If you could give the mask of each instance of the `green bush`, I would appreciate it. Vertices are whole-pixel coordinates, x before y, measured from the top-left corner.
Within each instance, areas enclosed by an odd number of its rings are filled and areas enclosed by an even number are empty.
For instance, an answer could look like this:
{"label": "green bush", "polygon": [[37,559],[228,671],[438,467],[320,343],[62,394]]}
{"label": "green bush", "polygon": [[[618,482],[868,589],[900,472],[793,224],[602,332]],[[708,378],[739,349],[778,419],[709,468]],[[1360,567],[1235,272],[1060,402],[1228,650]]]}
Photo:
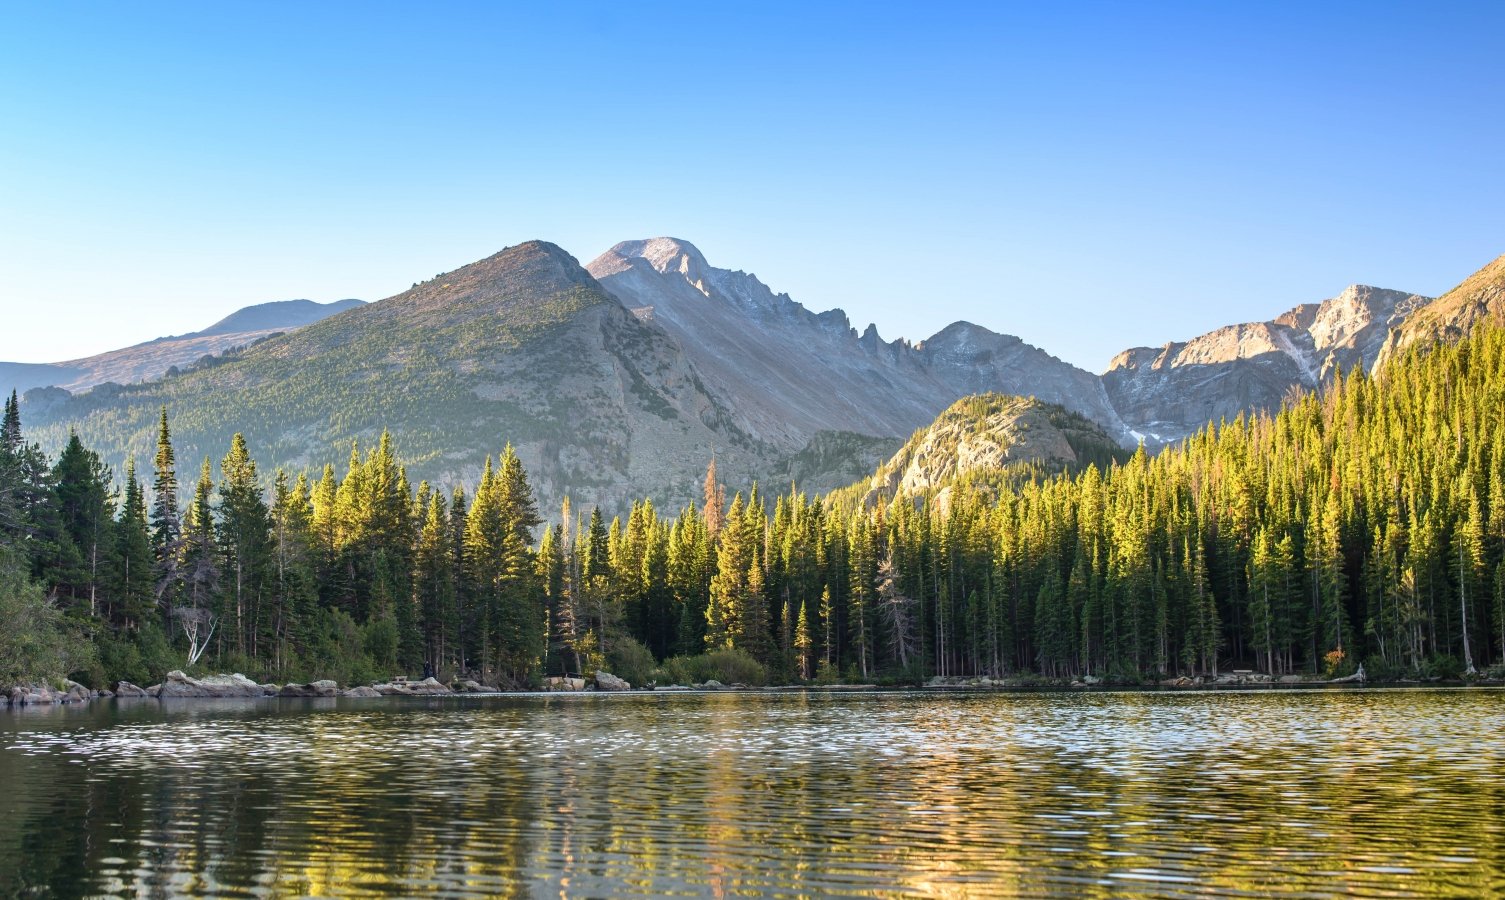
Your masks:
{"label": "green bush", "polygon": [[371,663],[379,672],[394,673],[398,671],[397,653],[400,635],[396,622],[388,615],[368,621],[362,630],[362,646]]}
{"label": "green bush", "polygon": [[694,685],[714,680],[726,685],[735,684],[764,685],[768,677],[765,667],[744,651],[723,649],[695,656],[680,655],[666,659],[655,675],[660,684]]}
{"label": "green bush", "polygon": [[705,655],[706,665],[714,679],[724,684],[743,684],[761,686],[767,682],[766,668],[744,651],[733,649],[724,649],[711,652]]}
{"label": "green bush", "polygon": [[183,667],[182,655],[173,649],[165,634],[156,622],[147,622],[133,632],[105,634],[96,639],[100,660],[97,670],[97,687],[109,687],[122,680],[142,687],[160,683],[168,671]]}
{"label": "green bush", "polygon": [[319,608],[310,617],[308,636],[303,652],[290,662],[287,668],[288,680],[304,682],[328,678],[345,685],[369,684],[376,679],[376,671],[366,654],[363,631],[348,614],[341,610]]}
{"label": "green bush", "polygon": [[630,637],[620,635],[610,646],[607,655],[607,671],[627,681],[635,687],[640,687],[655,679],[657,664],[651,651],[643,644]]}
{"label": "green bush", "polygon": [[815,683],[822,685],[833,685],[838,683],[840,679],[839,672],[836,666],[824,659],[818,661]]}
{"label": "green bush", "polygon": [[1424,664],[1422,674],[1427,678],[1447,680],[1456,680],[1462,677],[1464,669],[1462,662],[1455,657],[1447,654],[1434,654]]}
{"label": "green bush", "polygon": [[1377,654],[1373,654],[1365,658],[1363,665],[1366,677],[1369,681],[1384,682],[1391,682],[1400,680],[1407,677],[1413,673],[1403,667],[1392,664]]}
{"label": "green bush", "polygon": [[49,679],[77,672],[87,673],[98,665],[94,647],[85,634],[60,611],[46,601],[41,587],[30,581],[20,563],[10,553],[0,553],[0,684]]}
{"label": "green bush", "polygon": [[655,679],[658,684],[691,685],[704,682],[708,676],[704,656],[693,656],[679,655],[666,659],[656,674]]}

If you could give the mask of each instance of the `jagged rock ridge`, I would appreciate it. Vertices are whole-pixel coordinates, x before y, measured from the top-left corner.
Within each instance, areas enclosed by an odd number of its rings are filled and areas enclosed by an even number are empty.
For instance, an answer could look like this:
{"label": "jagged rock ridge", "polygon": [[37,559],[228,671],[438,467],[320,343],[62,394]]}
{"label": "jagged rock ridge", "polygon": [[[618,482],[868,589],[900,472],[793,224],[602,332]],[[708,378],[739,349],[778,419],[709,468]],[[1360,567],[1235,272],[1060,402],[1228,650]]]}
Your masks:
{"label": "jagged rock ridge", "polygon": [[1431,300],[1417,295],[1354,284],[1334,298],[1315,304],[1303,304],[1271,321],[1228,326],[1187,341],[1169,343],[1160,348],[1135,347],[1116,355],[1101,379],[1118,414],[1152,449],[1178,440],[1212,422],[1250,412],[1273,410],[1294,390],[1314,388],[1339,370],[1373,366],[1391,329]]}
{"label": "jagged rock ridge", "polygon": [[801,449],[822,429],[878,436],[903,436],[922,426],[958,397],[985,391],[1029,395],[1060,404],[1098,421],[1126,443],[1131,440],[1096,377],[1020,340],[967,322],[956,322],[920,344],[883,340],[871,324],[860,335],[840,309],[815,314],[785,294],[776,294],[752,274],[712,267],[693,244],[667,237],[622,242],[593,261],[587,269],[626,307],[672,334],[742,430],[790,453]]}

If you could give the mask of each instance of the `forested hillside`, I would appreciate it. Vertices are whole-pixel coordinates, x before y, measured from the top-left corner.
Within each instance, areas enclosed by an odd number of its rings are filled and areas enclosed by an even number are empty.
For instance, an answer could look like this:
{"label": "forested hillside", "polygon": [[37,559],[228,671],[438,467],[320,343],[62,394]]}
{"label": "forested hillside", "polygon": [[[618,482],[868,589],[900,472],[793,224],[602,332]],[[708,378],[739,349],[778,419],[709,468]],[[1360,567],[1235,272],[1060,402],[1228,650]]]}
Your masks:
{"label": "forested hillside", "polygon": [[[960,472],[869,503],[731,490],[712,467],[703,481],[704,502],[666,516],[644,499],[621,521],[569,507],[545,530],[526,472],[509,447],[488,462],[468,493],[411,486],[389,439],[313,474],[260,470],[243,439],[216,465],[178,465],[168,409],[161,412],[151,471],[111,474],[76,436],[53,461],[26,440],[14,400],[7,405],[0,454],[0,526],[7,633],[0,680],[42,673],[146,681],[184,663],[281,679],[329,675],[348,683],[432,664],[445,675],[464,668],[491,682],[525,684],[543,674],[611,667],[639,682],[721,670],[778,680],[1028,673],[1054,678],[1094,675],[1124,682],[1238,666],[1272,673],[1344,673],[1363,661],[1371,677],[1459,675],[1500,664],[1505,646],[1505,329],[1487,325],[1456,345],[1411,346],[1374,378],[1355,370],[1273,416],[1222,423],[1153,458],[1141,452],[1119,463],[1100,434],[1082,430],[1063,473],[1035,469],[1001,483]],[[936,434],[992,434],[1042,413],[1033,403],[993,397],[963,402],[946,414]]]}

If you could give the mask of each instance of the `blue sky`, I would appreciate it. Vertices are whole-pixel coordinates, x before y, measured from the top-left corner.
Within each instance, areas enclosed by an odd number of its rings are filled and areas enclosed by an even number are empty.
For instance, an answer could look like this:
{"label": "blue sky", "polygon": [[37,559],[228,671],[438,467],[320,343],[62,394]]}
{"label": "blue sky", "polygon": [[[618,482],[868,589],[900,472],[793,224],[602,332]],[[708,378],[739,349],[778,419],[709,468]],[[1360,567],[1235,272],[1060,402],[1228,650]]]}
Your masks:
{"label": "blue sky", "polygon": [[1223,323],[1267,318],[1357,282],[1437,294],[1505,250],[1505,53],[1505,4],[817,4],[9,4],[0,41],[0,360],[55,361],[204,326],[241,305],[296,297],[381,299],[433,275],[534,237],[556,241],[585,262],[619,240],[667,234],[694,241],[715,265],[748,270],[816,310],[839,306],[888,337],[922,338],[961,318],[1016,335],[1095,372],[1120,348],[1186,338]]}

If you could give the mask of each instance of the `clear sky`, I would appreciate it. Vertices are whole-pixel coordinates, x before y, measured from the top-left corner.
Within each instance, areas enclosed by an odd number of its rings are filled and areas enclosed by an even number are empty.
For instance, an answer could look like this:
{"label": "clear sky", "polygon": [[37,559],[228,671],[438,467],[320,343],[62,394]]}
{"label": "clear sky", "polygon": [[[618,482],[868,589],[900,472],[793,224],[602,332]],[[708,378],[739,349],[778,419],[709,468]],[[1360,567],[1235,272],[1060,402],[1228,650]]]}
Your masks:
{"label": "clear sky", "polygon": [[1505,3],[1024,4],[1020,3],[362,3],[8,4],[0,28],[0,360],[51,362],[202,327],[242,305],[281,299],[385,298],[425,278],[534,237],[558,242],[585,263],[618,240],[668,234],[695,242],[714,265],[750,271],[815,310],[839,306],[888,337],[923,338],[958,318],[1016,335],[1095,372],[1120,348],[1178,339],[1334,295],[1352,281],[1438,294],[1505,250]]}

